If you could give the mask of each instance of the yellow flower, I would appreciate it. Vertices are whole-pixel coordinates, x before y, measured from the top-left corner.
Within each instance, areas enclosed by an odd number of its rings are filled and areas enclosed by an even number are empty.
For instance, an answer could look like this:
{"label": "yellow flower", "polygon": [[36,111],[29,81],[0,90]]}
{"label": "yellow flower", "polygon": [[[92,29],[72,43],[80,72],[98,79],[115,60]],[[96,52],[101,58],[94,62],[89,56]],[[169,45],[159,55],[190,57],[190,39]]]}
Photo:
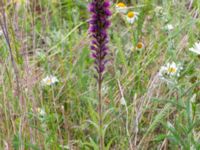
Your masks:
{"label": "yellow flower", "polygon": [[140,49],[144,48],[144,44],[142,42],[138,42],[137,47],[139,49]]}

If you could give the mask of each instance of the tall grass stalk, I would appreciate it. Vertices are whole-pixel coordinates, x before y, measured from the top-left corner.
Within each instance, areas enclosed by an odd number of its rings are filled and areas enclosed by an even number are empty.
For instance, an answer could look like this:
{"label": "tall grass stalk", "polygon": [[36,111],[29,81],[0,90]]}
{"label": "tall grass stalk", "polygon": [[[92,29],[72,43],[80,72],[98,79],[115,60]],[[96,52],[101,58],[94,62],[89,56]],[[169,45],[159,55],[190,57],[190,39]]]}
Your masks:
{"label": "tall grass stalk", "polygon": [[[0,12],[1,15],[0,22],[1,29],[5,38],[8,48],[10,55],[11,62],[13,67],[14,72],[16,81],[16,94],[20,100],[20,88],[19,77],[19,73],[16,63],[14,59],[13,50],[12,51],[10,40],[8,31],[7,22],[6,18],[4,5],[3,1],[0,1],[1,8],[0,9],[1,9]],[[23,102],[21,98],[21,107],[23,103]]]}

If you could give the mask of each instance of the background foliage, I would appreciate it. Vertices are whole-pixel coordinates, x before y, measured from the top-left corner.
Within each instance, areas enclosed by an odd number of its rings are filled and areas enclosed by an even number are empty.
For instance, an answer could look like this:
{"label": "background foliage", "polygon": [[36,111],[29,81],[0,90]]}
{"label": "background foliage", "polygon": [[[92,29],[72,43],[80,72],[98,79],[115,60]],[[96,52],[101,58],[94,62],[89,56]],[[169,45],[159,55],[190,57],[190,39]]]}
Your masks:
{"label": "background foliage", "polygon": [[[8,44],[2,34],[0,38],[0,143],[0,149],[86,149],[98,149],[98,126],[96,82],[94,78],[93,62],[90,57],[88,29],[88,22],[89,15],[87,9],[88,0],[5,0],[4,5],[11,48],[17,66],[20,89],[16,86],[16,77],[8,49]],[[172,0],[165,1],[157,0],[126,0],[122,1],[133,8],[129,9],[139,12],[139,18],[134,25],[128,24],[122,15],[116,13],[115,8],[117,1],[113,1],[112,10],[113,14],[111,18],[112,25],[109,31],[110,39],[110,62],[108,66],[103,85],[104,110],[104,130],[105,142],[107,149],[123,150],[128,149],[174,149],[196,150],[200,149],[200,91],[200,58],[187,50],[200,38],[200,17],[200,1]],[[177,84],[168,84],[160,80],[157,75],[161,66],[172,61],[183,64],[183,69],[180,76],[177,80]],[[41,86],[41,80],[50,73],[58,77],[59,83],[52,86]],[[158,6],[162,6],[164,14],[157,16],[155,10]],[[166,24],[172,24],[175,28],[171,31],[165,31]],[[135,48],[139,41],[144,42],[144,49]],[[126,101],[126,105],[121,105],[120,101],[123,95]],[[46,110],[41,115],[41,110]]]}

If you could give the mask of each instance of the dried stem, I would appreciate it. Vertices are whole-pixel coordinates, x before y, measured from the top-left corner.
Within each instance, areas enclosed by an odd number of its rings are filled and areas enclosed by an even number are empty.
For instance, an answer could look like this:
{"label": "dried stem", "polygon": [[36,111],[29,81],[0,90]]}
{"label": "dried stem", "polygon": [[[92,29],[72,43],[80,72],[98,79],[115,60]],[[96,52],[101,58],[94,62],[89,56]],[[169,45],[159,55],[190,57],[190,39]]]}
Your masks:
{"label": "dried stem", "polygon": [[13,68],[15,76],[16,84],[17,88],[16,89],[16,94],[19,99],[20,99],[20,100],[21,105],[20,103],[21,107],[23,103],[23,99],[21,98],[20,97],[20,88],[19,77],[19,73],[16,63],[14,59],[12,48],[10,42],[10,41],[7,25],[6,17],[5,13],[4,4],[2,0],[0,0],[0,15],[1,13],[0,25],[5,38],[6,42],[7,43],[10,56],[11,61]]}

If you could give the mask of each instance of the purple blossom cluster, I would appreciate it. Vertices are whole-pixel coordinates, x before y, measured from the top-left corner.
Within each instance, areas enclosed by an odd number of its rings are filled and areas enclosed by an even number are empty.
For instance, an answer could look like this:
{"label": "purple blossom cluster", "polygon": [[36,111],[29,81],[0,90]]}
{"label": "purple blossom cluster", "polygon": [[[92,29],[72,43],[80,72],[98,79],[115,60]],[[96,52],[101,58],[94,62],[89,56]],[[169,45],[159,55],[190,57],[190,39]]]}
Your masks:
{"label": "purple blossom cluster", "polygon": [[90,13],[91,11],[91,18],[89,22],[90,26],[89,31],[91,35],[92,39],[91,45],[92,55],[95,61],[95,68],[99,74],[101,74],[103,73],[105,69],[105,65],[107,61],[106,58],[107,53],[108,55],[108,47],[107,45],[109,40],[108,39],[107,29],[108,29],[110,25],[110,21],[108,19],[110,15],[111,17],[111,11],[109,10],[110,4],[111,3],[107,0],[94,0],[90,3],[89,8]]}

